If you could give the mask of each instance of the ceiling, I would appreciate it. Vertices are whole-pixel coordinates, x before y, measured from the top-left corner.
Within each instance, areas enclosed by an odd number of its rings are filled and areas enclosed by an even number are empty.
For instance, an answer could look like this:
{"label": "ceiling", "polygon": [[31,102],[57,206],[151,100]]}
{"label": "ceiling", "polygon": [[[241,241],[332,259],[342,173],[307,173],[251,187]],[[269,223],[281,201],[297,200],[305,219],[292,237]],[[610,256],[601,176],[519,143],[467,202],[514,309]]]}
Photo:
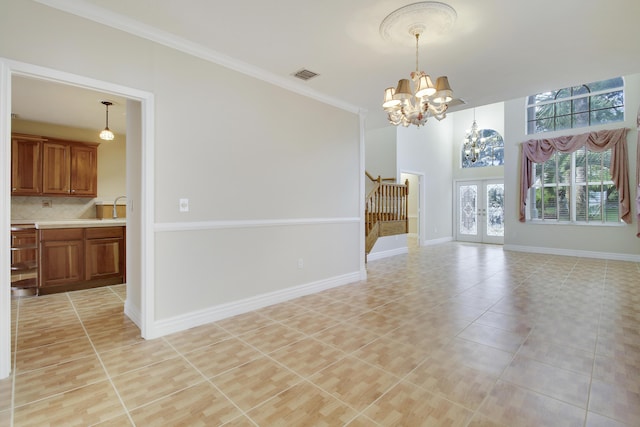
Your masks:
{"label": "ceiling", "polygon": [[[276,0],[215,1],[205,0],[79,0],[72,3],[61,0],[36,1],[157,40],[173,40],[210,53],[209,57],[224,57],[297,87],[367,110],[367,128],[386,126],[386,118],[381,106],[384,87],[395,86],[399,78],[407,78],[415,66],[415,40],[407,33],[407,43],[389,42],[380,37],[379,24],[390,13],[412,0]],[[455,97],[464,99],[467,104],[457,109],[484,105],[581,83],[640,72],[640,50],[636,19],[640,14],[640,3],[636,0],[536,0],[447,0],[457,13],[457,19],[451,31],[438,37],[422,38],[420,45],[420,68],[433,76],[448,75]],[[15,84],[13,109],[22,118],[58,122],[73,117],[76,125],[99,129],[104,127],[104,108],[99,102],[106,97],[70,87],[32,90],[33,80]],[[113,100],[116,104],[110,111],[110,128],[124,133],[124,100]],[[320,75],[303,83],[291,75],[301,69],[308,69]]]}

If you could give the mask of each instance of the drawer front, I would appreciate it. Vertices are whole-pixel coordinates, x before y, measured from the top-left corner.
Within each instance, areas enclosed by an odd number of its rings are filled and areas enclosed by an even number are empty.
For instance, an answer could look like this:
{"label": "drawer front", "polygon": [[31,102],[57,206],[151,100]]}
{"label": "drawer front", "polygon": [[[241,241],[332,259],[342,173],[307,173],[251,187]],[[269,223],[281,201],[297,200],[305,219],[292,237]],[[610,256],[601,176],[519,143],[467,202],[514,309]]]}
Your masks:
{"label": "drawer front", "polygon": [[67,229],[47,229],[41,230],[41,241],[54,241],[77,240],[84,240],[84,229],[80,228],[69,228]]}
{"label": "drawer front", "polygon": [[114,238],[124,238],[124,227],[97,227],[95,228],[86,228],[86,239],[91,239]]}

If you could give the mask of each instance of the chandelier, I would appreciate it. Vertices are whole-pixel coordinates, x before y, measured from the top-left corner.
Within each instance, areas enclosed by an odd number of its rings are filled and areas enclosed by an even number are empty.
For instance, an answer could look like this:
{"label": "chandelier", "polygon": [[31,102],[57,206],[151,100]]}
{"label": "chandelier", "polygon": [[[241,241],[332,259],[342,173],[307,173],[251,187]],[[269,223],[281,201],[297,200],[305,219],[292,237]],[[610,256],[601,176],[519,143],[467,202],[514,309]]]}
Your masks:
{"label": "chandelier", "polygon": [[486,147],[486,139],[480,136],[480,131],[477,124],[475,117],[475,109],[474,111],[474,119],[472,124],[471,129],[467,130],[465,135],[464,142],[463,151],[466,159],[472,163],[475,163],[479,158],[480,154]]}
{"label": "chandelier", "polygon": [[384,38],[393,30],[404,31],[405,37],[407,32],[415,38],[415,71],[410,73],[410,79],[399,79],[397,87],[389,87],[384,90],[384,98],[382,106],[387,113],[389,122],[394,125],[402,125],[406,127],[413,125],[420,126],[426,124],[429,117],[434,117],[438,120],[444,119],[449,105],[453,98],[453,92],[449,84],[447,76],[441,76],[436,79],[435,86],[430,76],[419,69],[419,46],[420,36],[428,29],[434,34],[441,33],[451,27],[456,17],[455,10],[446,4],[438,2],[421,2],[406,6],[395,11],[385,18],[381,25],[380,31]]}

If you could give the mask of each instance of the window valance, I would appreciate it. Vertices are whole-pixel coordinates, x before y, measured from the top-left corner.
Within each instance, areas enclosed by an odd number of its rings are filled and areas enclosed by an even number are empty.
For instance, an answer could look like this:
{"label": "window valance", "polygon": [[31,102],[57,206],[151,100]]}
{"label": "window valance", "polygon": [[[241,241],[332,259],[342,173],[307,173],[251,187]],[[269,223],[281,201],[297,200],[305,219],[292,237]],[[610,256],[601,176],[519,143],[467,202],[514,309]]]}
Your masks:
{"label": "window valance", "polygon": [[591,151],[600,152],[611,149],[612,153],[611,166],[611,173],[613,182],[619,193],[619,210],[622,220],[626,223],[631,223],[631,208],[628,168],[628,159],[626,137],[628,129],[623,128],[612,130],[605,130],[577,135],[563,136],[554,138],[530,140],[521,143],[521,168],[520,203],[519,222],[525,222],[526,216],[526,201],[528,190],[533,184],[532,168],[534,163],[542,163],[549,159],[557,151],[564,153],[571,153],[585,146]]}

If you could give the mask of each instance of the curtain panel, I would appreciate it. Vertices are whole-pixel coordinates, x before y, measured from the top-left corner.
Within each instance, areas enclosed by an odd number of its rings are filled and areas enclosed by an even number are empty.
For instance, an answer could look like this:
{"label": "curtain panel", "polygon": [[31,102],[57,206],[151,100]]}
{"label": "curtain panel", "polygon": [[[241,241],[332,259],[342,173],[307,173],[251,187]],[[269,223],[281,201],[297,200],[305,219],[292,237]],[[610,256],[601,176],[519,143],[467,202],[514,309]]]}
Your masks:
{"label": "curtain panel", "polygon": [[542,163],[549,159],[556,151],[564,153],[571,153],[586,145],[588,150],[599,152],[612,148],[611,168],[612,180],[619,193],[620,201],[619,200],[621,219],[628,224],[632,222],[629,180],[628,173],[628,159],[626,139],[627,127],[613,130],[604,130],[576,135],[564,136],[548,139],[529,140],[521,143],[521,160],[520,203],[519,222],[526,222],[526,201],[529,188],[533,185],[532,178],[533,163]]}

